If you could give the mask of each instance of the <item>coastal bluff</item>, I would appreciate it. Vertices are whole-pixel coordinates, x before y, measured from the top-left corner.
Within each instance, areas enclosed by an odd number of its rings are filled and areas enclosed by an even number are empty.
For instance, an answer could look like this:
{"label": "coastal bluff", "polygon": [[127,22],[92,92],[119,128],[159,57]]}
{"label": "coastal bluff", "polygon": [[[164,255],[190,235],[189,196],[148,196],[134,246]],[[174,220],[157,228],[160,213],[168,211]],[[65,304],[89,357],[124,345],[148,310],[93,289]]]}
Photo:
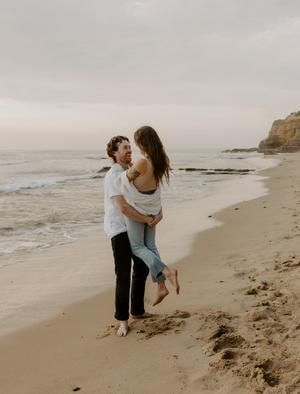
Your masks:
{"label": "coastal bluff", "polygon": [[268,137],[260,142],[258,147],[258,151],[266,153],[287,152],[293,152],[300,151],[300,111],[296,112],[293,112],[284,119],[276,120],[273,123],[270,131]]}

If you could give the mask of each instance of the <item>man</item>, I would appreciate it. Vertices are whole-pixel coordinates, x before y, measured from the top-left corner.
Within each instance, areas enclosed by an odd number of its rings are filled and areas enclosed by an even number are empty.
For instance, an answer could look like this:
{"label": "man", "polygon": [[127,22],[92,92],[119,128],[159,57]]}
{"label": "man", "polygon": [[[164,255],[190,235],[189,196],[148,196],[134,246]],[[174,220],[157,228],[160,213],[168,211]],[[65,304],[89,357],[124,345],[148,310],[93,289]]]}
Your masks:
{"label": "man", "polygon": [[145,284],[149,271],[148,267],[138,258],[132,254],[126,228],[124,215],[133,220],[139,223],[145,223],[149,225],[156,225],[162,218],[161,214],[154,217],[142,215],[126,202],[121,193],[121,174],[130,167],[132,151],[128,138],[123,136],[116,136],[109,141],[107,145],[107,154],[114,162],[111,168],[107,173],[104,180],[104,207],[105,211],[104,222],[104,229],[106,233],[111,240],[115,266],[116,281],[115,298],[115,317],[120,323],[117,333],[118,336],[126,336],[129,329],[128,323],[129,313],[129,303],[131,268],[131,260],[134,259],[131,289],[131,315],[136,318],[143,318],[147,317],[144,308],[144,302]]}

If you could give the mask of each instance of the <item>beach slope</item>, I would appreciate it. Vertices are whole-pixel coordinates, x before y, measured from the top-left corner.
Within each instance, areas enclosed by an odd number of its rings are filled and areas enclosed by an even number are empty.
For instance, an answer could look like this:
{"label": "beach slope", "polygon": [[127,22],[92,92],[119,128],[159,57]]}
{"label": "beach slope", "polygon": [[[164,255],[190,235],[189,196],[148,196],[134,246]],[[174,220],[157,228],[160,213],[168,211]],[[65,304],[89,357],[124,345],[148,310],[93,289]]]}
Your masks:
{"label": "beach slope", "polygon": [[214,217],[224,224],[205,231],[194,236],[190,254],[176,263],[181,278],[181,293],[178,297],[173,290],[164,302],[156,308],[151,307],[154,296],[154,286],[148,282],[146,302],[147,310],[155,314],[152,319],[132,321],[130,334],[125,338],[118,338],[115,334],[116,324],[113,318],[113,291],[108,292],[69,307],[56,317],[9,335],[0,338],[0,348],[1,392],[8,394],[62,394],[76,392],[89,394],[110,393],[220,393],[224,394],[269,393],[300,393],[300,363],[298,357],[300,349],[300,311],[299,307],[300,291],[300,153],[280,155],[282,162],[276,167],[264,172],[269,178],[265,181],[270,193],[266,196],[232,206],[220,212]]}

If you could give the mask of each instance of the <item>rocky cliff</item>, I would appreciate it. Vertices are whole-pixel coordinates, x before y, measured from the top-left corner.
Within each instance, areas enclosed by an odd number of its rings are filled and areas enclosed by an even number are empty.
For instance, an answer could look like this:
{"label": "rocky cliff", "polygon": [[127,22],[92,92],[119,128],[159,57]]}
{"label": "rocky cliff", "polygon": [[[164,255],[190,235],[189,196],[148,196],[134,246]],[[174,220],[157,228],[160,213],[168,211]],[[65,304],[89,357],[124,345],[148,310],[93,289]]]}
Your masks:
{"label": "rocky cliff", "polygon": [[261,141],[258,148],[259,152],[291,152],[300,151],[300,111],[292,113],[283,120],[277,120],[273,122],[271,129],[267,138]]}

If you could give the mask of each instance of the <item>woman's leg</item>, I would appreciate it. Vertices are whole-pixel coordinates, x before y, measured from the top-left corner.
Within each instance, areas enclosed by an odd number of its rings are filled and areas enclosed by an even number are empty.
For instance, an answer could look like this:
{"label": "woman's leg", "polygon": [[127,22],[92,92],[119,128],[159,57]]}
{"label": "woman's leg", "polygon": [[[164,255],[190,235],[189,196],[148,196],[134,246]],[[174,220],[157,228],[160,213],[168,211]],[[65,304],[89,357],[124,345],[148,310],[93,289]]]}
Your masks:
{"label": "woman's leg", "polygon": [[149,226],[135,222],[127,218],[126,219],[126,223],[128,235],[132,251],[133,254],[143,260],[148,267],[150,271],[155,282],[157,282],[158,278],[163,270],[166,266],[161,260],[159,256],[158,252],[154,252],[146,246],[145,241],[148,237],[148,228]]}
{"label": "woman's leg", "polygon": [[[155,237],[156,231],[156,227],[145,226],[144,235],[144,243],[147,248],[153,253],[157,256],[157,258],[161,260],[161,258],[156,245]],[[165,278],[162,272],[163,271],[161,271],[157,278],[156,282],[164,282],[165,280]]]}
{"label": "woman's leg", "polygon": [[[175,288],[176,289],[176,293],[179,294],[180,287],[178,281],[178,273],[176,269],[168,268],[170,267],[165,266],[161,272],[160,276],[158,278],[158,282],[160,282],[164,283],[165,279],[167,278]],[[160,256],[156,246],[155,237],[155,231],[156,233],[155,227],[146,226],[145,229],[145,239],[144,241],[146,246],[155,254],[160,258]]]}
{"label": "woman's leg", "polygon": [[[155,237],[156,231],[156,227],[145,226],[144,238],[145,244],[148,248],[150,250],[161,260],[158,250],[156,246]],[[165,277],[161,271],[157,278],[156,283],[157,281],[157,290],[156,297],[154,301],[153,306],[154,306],[160,303],[169,293],[169,292],[165,284]],[[163,268],[166,269],[167,267]]]}

